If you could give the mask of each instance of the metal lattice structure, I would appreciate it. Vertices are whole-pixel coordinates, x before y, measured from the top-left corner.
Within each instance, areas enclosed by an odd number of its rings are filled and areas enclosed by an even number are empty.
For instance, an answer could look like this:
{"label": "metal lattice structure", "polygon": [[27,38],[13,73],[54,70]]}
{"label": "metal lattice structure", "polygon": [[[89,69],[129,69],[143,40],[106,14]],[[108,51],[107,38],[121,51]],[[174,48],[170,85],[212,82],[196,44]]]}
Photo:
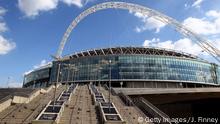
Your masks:
{"label": "metal lattice structure", "polygon": [[169,56],[185,58],[194,59],[198,59],[197,57],[190,54],[185,53],[177,51],[165,49],[157,48],[153,48],[147,47],[149,48],[139,47],[115,47],[111,48],[105,48],[89,50],[82,51],[71,55],[65,56],[61,59],[59,60],[67,60],[73,58],[87,57],[96,56],[100,56],[117,55],[154,55],[165,56]]}
{"label": "metal lattice structure", "polygon": [[56,57],[56,58],[60,59],[65,45],[72,31],[77,25],[82,20],[89,15],[98,11],[106,9],[123,9],[131,11],[140,13],[149,17],[152,17],[166,24],[168,24],[172,26],[179,32],[184,36],[190,39],[200,46],[201,48],[212,56],[219,62],[220,62],[220,52],[216,47],[211,44],[211,42],[200,36],[194,32],[190,29],[186,27],[179,22],[174,19],[155,10],[137,4],[122,2],[107,2],[99,4],[98,4],[89,8],[88,9],[84,11],[74,19],[67,29],[63,37],[57,52]]}

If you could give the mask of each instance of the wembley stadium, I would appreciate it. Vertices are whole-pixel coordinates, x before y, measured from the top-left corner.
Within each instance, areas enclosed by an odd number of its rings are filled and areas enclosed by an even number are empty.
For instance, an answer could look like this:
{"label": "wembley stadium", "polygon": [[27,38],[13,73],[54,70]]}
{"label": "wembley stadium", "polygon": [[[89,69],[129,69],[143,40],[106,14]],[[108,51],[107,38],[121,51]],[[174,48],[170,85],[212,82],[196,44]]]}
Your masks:
{"label": "wembley stadium", "polygon": [[84,51],[80,52],[70,55],[66,56],[61,59],[53,61],[52,63],[45,66],[37,69],[25,75],[24,78],[23,87],[46,87],[57,82],[66,83],[80,83],[107,84],[110,80],[113,87],[141,88],[145,87],[148,88],[166,88],[197,87],[210,87],[219,86],[220,80],[219,78],[220,74],[220,69],[218,65],[207,61],[192,55],[176,51],[157,48],[131,47],[116,47],[114,48],[108,48],[89,50]]}
{"label": "wembley stadium", "polygon": [[186,27],[183,24],[168,16],[150,8],[135,3],[119,2],[108,2],[100,3],[88,8],[81,13],[71,22],[63,36],[56,54],[53,54],[53,60],[48,64],[31,71],[24,75],[23,88],[0,88],[0,123],[4,124],[97,124],[172,124],[219,123],[220,85],[220,68],[218,64],[210,62],[194,55],[178,51],[160,48],[148,47],[137,47],[133,46],[104,48],[80,51],[71,55],[62,56],[65,45],[71,33],[80,22],[88,16],[98,11],[109,9],[116,9],[129,10],[129,12],[137,12],[150,17],[155,17],[155,19],[172,26],[177,31],[185,37],[188,38],[198,45],[203,50],[200,52],[206,52],[218,62],[220,63],[220,51],[212,43]]}

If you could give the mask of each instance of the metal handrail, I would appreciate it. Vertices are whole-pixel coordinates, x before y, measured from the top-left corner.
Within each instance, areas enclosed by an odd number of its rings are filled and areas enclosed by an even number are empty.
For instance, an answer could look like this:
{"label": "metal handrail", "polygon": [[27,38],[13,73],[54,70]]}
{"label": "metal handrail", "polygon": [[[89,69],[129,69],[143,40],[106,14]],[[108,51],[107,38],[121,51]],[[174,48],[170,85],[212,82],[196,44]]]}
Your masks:
{"label": "metal handrail", "polygon": [[109,88],[107,85],[108,84],[105,84],[104,87],[107,91]]}
{"label": "metal handrail", "polygon": [[152,104],[147,100],[142,97],[140,99],[146,104],[150,107],[151,107],[151,109],[155,111],[157,113],[162,117],[170,118],[169,117],[168,115],[167,115],[155,106]]}
{"label": "metal handrail", "polygon": [[137,98],[133,100],[134,104],[140,108],[140,110],[142,110],[147,116],[151,116],[153,118],[159,118],[163,120],[164,121],[160,123],[165,124],[172,124],[170,121],[170,117],[155,106],[147,100],[142,97],[138,97],[140,98]]}
{"label": "metal handrail", "polygon": [[118,93],[119,98],[121,98],[121,99],[124,103],[125,105],[130,106],[134,106],[134,104],[132,100],[130,99],[131,98],[124,94],[125,93],[120,92],[121,93]]}
{"label": "metal handrail", "polygon": [[[117,95],[116,91],[112,88],[114,87],[111,87],[111,94],[115,96],[116,95]],[[109,86],[108,88],[107,84],[105,84],[104,87],[106,90],[109,90]]]}
{"label": "metal handrail", "polygon": [[113,87],[112,89],[111,87],[111,92],[113,96],[114,94],[114,96],[118,94],[116,92]]}

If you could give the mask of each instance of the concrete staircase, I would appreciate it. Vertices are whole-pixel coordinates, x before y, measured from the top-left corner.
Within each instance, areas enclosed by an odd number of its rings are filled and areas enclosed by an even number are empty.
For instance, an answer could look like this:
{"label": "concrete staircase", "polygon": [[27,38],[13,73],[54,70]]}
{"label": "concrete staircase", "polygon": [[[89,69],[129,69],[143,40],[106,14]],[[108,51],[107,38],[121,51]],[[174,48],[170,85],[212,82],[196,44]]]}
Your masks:
{"label": "concrete staircase", "polygon": [[[50,100],[54,97],[53,96],[54,89],[49,92],[44,94],[41,94],[39,95],[30,102],[29,103],[15,104],[10,106],[6,109],[1,112],[0,115],[0,123],[3,124],[22,124],[20,123],[26,124],[30,124],[32,120],[36,118],[36,117],[39,113],[49,101]],[[57,96],[64,90],[64,86],[62,86],[57,89],[56,96]]]}
{"label": "concrete staircase", "polygon": [[[119,97],[120,96],[114,95],[111,94],[111,102],[113,102],[118,110],[123,119],[126,121],[126,124],[139,124],[138,119],[140,117],[145,117],[145,116],[139,109],[134,106],[126,106]],[[101,87],[100,89],[100,93],[101,91],[104,95],[107,101],[109,98],[109,94],[108,90],[104,89],[106,88]]]}
{"label": "concrete staircase", "polygon": [[86,85],[79,85],[75,93],[74,95],[73,93],[70,103],[67,105],[65,105],[64,111],[62,115],[60,120],[60,124],[97,124],[98,122],[98,120],[96,114],[95,106],[93,105],[92,104],[91,94],[89,92],[88,86]]}

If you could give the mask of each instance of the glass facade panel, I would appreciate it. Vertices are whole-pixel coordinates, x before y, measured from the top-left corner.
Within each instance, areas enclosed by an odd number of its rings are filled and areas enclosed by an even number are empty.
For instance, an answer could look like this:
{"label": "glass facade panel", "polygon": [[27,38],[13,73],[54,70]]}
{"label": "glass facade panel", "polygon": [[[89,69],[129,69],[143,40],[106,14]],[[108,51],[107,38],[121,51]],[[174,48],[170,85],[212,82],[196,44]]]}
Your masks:
{"label": "glass facade panel", "polygon": [[41,79],[49,78],[50,76],[50,68],[44,68],[46,69],[42,69],[40,70],[34,71],[24,76],[24,84],[25,84],[29,82],[35,81]]}
{"label": "glass facade panel", "polygon": [[[61,63],[61,67],[59,77],[59,81],[82,81],[105,80],[109,80],[109,71],[111,67],[111,79],[114,80],[147,80],[145,81],[152,80],[177,81],[177,82],[182,81],[196,82],[203,83],[208,83],[215,84],[220,82],[219,75],[220,77],[220,68],[216,65],[193,59],[184,58],[168,56],[152,55],[121,55],[98,56],[83,57],[67,60]],[[54,62],[51,73],[51,82],[57,82],[58,63],[60,62]],[[68,68],[67,65],[70,64],[75,68]],[[111,65],[107,62],[110,60],[112,61]]]}

